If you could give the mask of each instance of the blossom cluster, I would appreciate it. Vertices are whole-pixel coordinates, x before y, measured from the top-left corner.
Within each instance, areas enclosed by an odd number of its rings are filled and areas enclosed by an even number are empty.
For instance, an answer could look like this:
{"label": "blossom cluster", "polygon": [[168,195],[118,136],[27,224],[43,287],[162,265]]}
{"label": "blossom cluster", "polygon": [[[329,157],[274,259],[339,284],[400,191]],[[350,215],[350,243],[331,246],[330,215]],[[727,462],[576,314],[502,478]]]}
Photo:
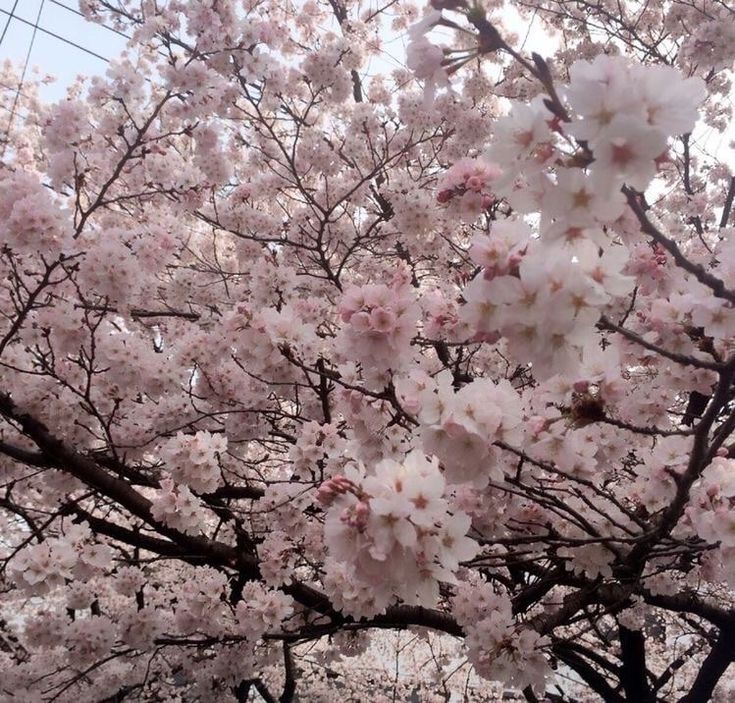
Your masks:
{"label": "blossom cluster", "polygon": [[349,357],[360,361],[370,368],[383,371],[396,368],[404,357],[414,332],[418,311],[411,288],[402,281],[391,287],[384,284],[369,284],[347,290],[339,306],[340,317],[345,324],[344,331],[345,350]]}
{"label": "blossom cluster", "polygon": [[166,463],[168,469],[178,482],[185,484],[198,493],[209,493],[214,492],[221,482],[220,470],[218,456],[224,454],[227,448],[227,436],[214,434],[204,431],[200,431],[192,435],[186,435],[180,432],[164,444],[160,450],[160,456]]}
{"label": "blossom cluster", "polygon": [[47,593],[55,587],[76,579],[84,580],[94,575],[102,573],[110,566],[112,555],[110,549],[107,545],[94,541],[89,527],[83,524],[69,525],[64,534],[30,546],[17,554],[11,563],[13,578],[17,584],[32,594],[40,594]]}
{"label": "blossom cluster", "polygon": [[204,516],[206,512],[200,500],[195,496],[187,485],[181,484],[176,484],[171,477],[160,480],[160,488],[156,493],[151,505],[151,515],[158,521],[167,526],[188,534],[199,534],[202,530]]}
{"label": "blossom cluster", "polygon": [[470,659],[484,677],[494,680],[500,680],[520,690],[530,686],[537,690],[545,690],[545,680],[550,672],[543,650],[549,643],[548,638],[541,636],[534,629],[514,623],[511,601],[505,593],[496,592],[490,584],[481,582],[462,582],[457,585],[452,604],[455,616],[466,631],[466,642]]}
{"label": "blossom cluster", "polygon": [[437,202],[443,204],[459,201],[459,215],[465,213],[474,217],[491,206],[495,200],[492,190],[492,183],[501,176],[501,171],[492,164],[473,159],[465,158],[456,163],[446,172],[437,185]]}
{"label": "blossom cluster", "polygon": [[735,461],[718,455],[704,471],[693,487],[687,514],[696,533],[707,542],[721,544],[723,548],[735,548]]}
{"label": "blossom cluster", "polygon": [[[79,80],[55,107],[40,104],[37,80],[0,65],[0,106],[8,115],[0,187],[0,701],[234,700],[501,700],[517,688],[541,700],[546,685],[566,699],[588,700],[590,685],[609,698],[691,700],[728,642],[735,581],[732,378],[735,367],[735,177],[698,120],[723,133],[731,113],[733,11],[717,0],[617,4],[524,2],[511,9],[534,26],[521,46],[499,4],[434,1],[422,18],[412,0],[391,3],[198,1],[115,3],[83,0],[82,13],[132,37],[130,47],[97,78]],[[406,64],[387,74],[383,59],[408,31]],[[530,51],[537,33],[563,29],[563,42],[544,44],[548,59]],[[710,697],[725,702],[735,695],[723,676]]]}
{"label": "blossom cluster", "polygon": [[330,555],[336,560],[348,564],[356,581],[369,587],[388,600],[395,594],[408,603],[433,605],[439,596],[439,582],[452,582],[459,563],[475,557],[477,546],[466,534],[470,525],[468,516],[456,511],[452,512],[445,496],[446,484],[436,459],[429,460],[421,451],[413,450],[400,461],[385,459],[368,472],[364,467],[355,466],[321,485],[318,495],[319,500],[328,506],[325,524],[325,542]]}
{"label": "blossom cluster", "polygon": [[445,480],[454,484],[469,482],[478,487],[483,487],[493,478],[498,478],[501,473],[497,454],[493,443],[501,441],[520,446],[523,438],[523,410],[519,396],[508,381],[501,381],[496,384],[488,379],[479,379],[454,392],[450,373],[444,372],[433,379],[416,372],[399,383],[398,391],[406,407],[417,414],[420,425],[420,433],[425,451],[440,460]]}
{"label": "blossom cluster", "polygon": [[[488,243],[476,242],[469,254],[485,271],[468,284],[463,294],[467,303],[466,318],[482,340],[494,341],[504,336],[515,356],[532,362],[536,374],[573,373],[590,338],[590,330],[607,307],[631,293],[636,283],[626,273],[631,256],[627,245],[611,236],[616,229],[620,230],[625,208],[622,185],[644,192],[666,158],[667,138],[692,131],[704,90],[700,79],[684,78],[674,68],[630,65],[624,58],[601,55],[592,62],[578,61],[570,68],[570,82],[554,115],[542,100],[513,105],[508,115],[498,120],[488,155],[502,171],[493,188],[495,198],[505,197],[516,210],[527,215],[539,213],[539,239],[533,238],[523,221],[498,222],[492,227]],[[658,87],[663,79],[670,88],[663,95]]]}

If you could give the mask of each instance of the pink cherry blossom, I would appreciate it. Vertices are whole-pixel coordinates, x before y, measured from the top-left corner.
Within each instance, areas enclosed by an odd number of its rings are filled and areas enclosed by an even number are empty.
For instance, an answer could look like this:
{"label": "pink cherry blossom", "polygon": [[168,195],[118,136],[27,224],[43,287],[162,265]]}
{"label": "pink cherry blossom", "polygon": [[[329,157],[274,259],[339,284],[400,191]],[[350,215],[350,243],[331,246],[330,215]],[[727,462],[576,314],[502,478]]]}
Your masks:
{"label": "pink cherry blossom", "polygon": [[47,104],[46,76],[6,63],[0,66],[0,106],[4,115],[0,205],[0,703],[293,701],[601,700],[693,703],[735,700],[732,680],[735,567],[735,314],[735,177],[730,156],[735,19],[726,2],[468,3],[458,0],[374,3],[195,0],[121,2],[82,0],[79,12],[129,44],[117,57],[111,42],[98,76],[76,78],[58,103]]}

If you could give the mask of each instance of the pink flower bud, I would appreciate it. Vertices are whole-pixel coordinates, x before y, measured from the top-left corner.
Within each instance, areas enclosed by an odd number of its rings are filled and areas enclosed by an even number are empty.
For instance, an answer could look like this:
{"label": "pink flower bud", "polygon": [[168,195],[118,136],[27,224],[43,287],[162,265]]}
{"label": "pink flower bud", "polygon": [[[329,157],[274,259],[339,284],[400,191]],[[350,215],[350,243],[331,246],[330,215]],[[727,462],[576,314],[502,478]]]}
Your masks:
{"label": "pink flower bud", "polygon": [[371,326],[370,319],[370,315],[366,312],[358,312],[353,315],[350,320],[350,324],[354,327],[353,328],[359,332],[366,332],[370,330]]}
{"label": "pink flower bud", "polygon": [[370,325],[373,330],[378,332],[385,333],[391,332],[395,328],[396,322],[396,317],[394,313],[383,308],[375,308],[370,315]]}
{"label": "pink flower bud", "polygon": [[484,180],[479,177],[475,175],[470,177],[466,179],[465,183],[465,187],[469,190],[480,192],[484,185]]}
{"label": "pink flower bud", "polygon": [[353,482],[341,475],[337,475],[323,483],[317,490],[317,500],[325,506],[329,506],[337,495],[342,495],[348,492],[356,492],[357,488]]}
{"label": "pink flower bud", "polygon": [[488,193],[483,193],[481,203],[483,209],[487,209],[492,206],[495,201],[495,197]]}
{"label": "pink flower bud", "polygon": [[539,435],[547,430],[549,426],[549,421],[547,418],[539,417],[531,418],[530,422],[532,433],[535,437]]}
{"label": "pink flower bud", "polygon": [[510,255],[508,259],[508,268],[511,269],[516,268],[521,263],[523,259],[523,254],[517,252]]}
{"label": "pink flower bud", "polygon": [[362,530],[367,524],[370,513],[370,508],[367,502],[363,501],[359,501],[355,507],[355,515],[354,520],[355,526]]}
{"label": "pink flower bud", "polygon": [[316,497],[318,502],[326,507],[328,507],[332,502],[335,496],[335,493],[331,487],[330,482],[326,482],[317,489],[317,495]]}

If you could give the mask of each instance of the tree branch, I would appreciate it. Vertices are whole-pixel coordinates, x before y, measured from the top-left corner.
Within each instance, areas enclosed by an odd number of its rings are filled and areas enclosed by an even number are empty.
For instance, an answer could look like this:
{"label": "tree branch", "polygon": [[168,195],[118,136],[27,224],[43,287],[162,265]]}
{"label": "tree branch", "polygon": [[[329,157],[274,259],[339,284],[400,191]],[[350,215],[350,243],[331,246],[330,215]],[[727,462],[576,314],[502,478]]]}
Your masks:
{"label": "tree branch", "polygon": [[629,629],[622,625],[618,627],[622,666],[620,670],[620,680],[626,695],[626,700],[630,703],[655,703],[655,697],[648,684],[645,654],[645,639],[642,632]]}
{"label": "tree branch", "polygon": [[679,703],[705,703],[710,700],[713,692],[717,684],[730,665],[735,659],[735,632],[729,630],[721,632],[716,642],[705,659],[689,692],[683,697],[679,699]]}

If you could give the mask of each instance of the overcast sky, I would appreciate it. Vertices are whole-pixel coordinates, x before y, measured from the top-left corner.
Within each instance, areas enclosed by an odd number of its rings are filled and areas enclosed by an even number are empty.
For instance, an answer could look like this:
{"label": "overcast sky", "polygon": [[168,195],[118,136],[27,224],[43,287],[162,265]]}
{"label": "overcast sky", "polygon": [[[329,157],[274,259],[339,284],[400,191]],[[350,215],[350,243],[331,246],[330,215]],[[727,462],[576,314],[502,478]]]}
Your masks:
{"label": "overcast sky", "polygon": [[[57,79],[56,84],[41,87],[41,97],[49,101],[55,101],[64,97],[65,89],[78,74],[90,75],[102,73],[106,67],[105,61],[81,50],[48,33],[52,33],[86,48],[102,57],[115,57],[125,45],[124,38],[98,25],[89,22],[74,12],[79,8],[76,0],[5,0],[0,0],[0,36],[7,26],[0,48],[0,61],[7,59],[22,65],[27,54],[33,32],[32,26],[41,12],[29,62],[29,77],[34,66],[44,74],[53,74]],[[8,17],[10,12],[14,14],[13,18]]]}
{"label": "overcast sky", "polygon": [[[37,18],[39,26],[31,50],[28,72],[30,78],[34,67],[57,78],[55,83],[41,87],[40,96],[49,103],[64,98],[66,88],[77,75],[93,75],[105,72],[106,61],[67,43],[63,39],[73,42],[101,57],[112,58],[118,55],[125,45],[125,39],[112,31],[86,20],[78,14],[78,0],[0,0],[0,35],[4,34],[0,47],[0,61],[9,59],[23,66]],[[724,135],[705,128],[694,135],[694,148],[701,146],[712,152],[719,153],[722,159],[733,164],[735,153],[727,147],[735,135],[735,128],[731,127]],[[400,60],[378,62],[378,70],[390,71],[402,62],[405,42],[402,37],[389,42],[386,48],[389,53],[397,53]],[[533,25],[530,35],[526,35],[527,49],[546,53],[553,42],[534,31]],[[509,24],[523,37],[529,27],[508,16]],[[11,12],[16,16],[9,18]]]}

